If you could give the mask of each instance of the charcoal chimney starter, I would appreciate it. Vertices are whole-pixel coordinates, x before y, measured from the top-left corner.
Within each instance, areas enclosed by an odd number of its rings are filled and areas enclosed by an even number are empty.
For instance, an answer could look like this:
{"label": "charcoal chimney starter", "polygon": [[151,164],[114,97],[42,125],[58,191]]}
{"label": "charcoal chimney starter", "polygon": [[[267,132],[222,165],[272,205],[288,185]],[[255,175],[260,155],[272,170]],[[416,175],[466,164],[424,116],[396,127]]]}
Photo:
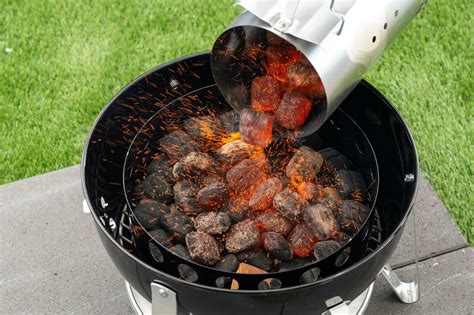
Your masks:
{"label": "charcoal chimney starter", "polygon": [[250,85],[254,78],[264,74],[266,67],[271,67],[274,58],[268,47],[282,41],[294,48],[313,66],[322,83],[321,100],[317,100],[310,115],[300,130],[306,135],[318,130],[362,79],[364,75],[401,32],[426,4],[427,0],[409,0],[405,1],[387,0],[374,1],[366,0],[303,1],[289,0],[267,1],[240,0],[235,3],[246,9],[217,39],[212,50],[212,71],[217,85],[229,104],[235,108],[244,108],[250,104]]}

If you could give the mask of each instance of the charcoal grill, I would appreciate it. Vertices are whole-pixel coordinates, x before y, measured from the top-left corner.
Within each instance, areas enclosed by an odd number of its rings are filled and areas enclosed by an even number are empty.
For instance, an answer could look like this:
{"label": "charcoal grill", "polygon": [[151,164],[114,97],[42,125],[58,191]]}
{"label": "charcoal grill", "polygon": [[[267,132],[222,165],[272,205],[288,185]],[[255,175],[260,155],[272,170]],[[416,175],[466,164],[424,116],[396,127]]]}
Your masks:
{"label": "charcoal grill", "polygon": [[[224,111],[230,109],[216,87],[211,70],[210,53],[202,53],[179,59],[154,69],[138,78],[115,96],[99,115],[87,140],[82,163],[82,177],[87,209],[92,213],[100,237],[108,253],[126,281],[131,300],[137,311],[151,310],[157,314],[185,313],[202,314],[240,313],[271,314],[317,314],[351,307],[358,311],[363,310],[369,299],[373,281],[380,273],[385,274],[393,286],[406,287],[410,290],[399,290],[399,295],[406,303],[417,299],[416,283],[402,284],[385,264],[396,247],[413,206],[418,176],[418,164],[415,146],[407,127],[393,106],[373,87],[365,81],[359,83],[319,131],[303,140],[315,147],[327,141],[327,134],[338,134],[330,139],[330,143],[357,162],[367,181],[375,180],[371,216],[362,229],[341,251],[346,250],[348,259],[338,266],[334,264],[340,252],[325,259],[321,265],[311,265],[285,272],[266,275],[242,275],[221,273],[211,268],[190,263],[152,242],[161,255],[159,259],[149,254],[150,237],[136,230],[137,223],[130,210],[131,206],[128,196],[133,182],[143,174],[148,159],[147,150],[160,136],[160,123],[172,124],[189,116],[204,113],[211,107]],[[215,280],[223,275],[239,282],[240,290],[231,290],[217,287]],[[258,283],[267,278],[277,278],[282,282],[281,288],[270,290],[258,290]],[[301,284],[299,280],[303,272],[317,267],[320,275],[314,282]],[[180,275],[179,266],[186,264],[197,276],[198,281],[188,282]]]}

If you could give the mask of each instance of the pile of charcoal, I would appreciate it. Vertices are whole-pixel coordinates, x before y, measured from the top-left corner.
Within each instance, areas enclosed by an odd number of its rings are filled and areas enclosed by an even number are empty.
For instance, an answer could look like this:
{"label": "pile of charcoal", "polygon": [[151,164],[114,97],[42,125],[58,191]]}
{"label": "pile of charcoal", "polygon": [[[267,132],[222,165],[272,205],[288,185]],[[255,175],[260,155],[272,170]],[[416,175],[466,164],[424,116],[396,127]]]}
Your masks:
{"label": "pile of charcoal", "polygon": [[306,57],[298,51],[295,47],[279,37],[268,32],[267,47],[265,51],[265,64],[259,67],[264,70],[264,75],[253,78],[250,87],[251,102],[250,107],[245,109],[242,113],[242,123],[254,127],[245,129],[248,133],[241,133],[242,139],[248,143],[264,147],[270,144],[272,139],[273,122],[281,128],[292,130],[299,130],[307,120],[313,107],[318,105],[324,98],[325,92],[321,81],[316,71]]}
{"label": "pile of charcoal", "polygon": [[148,166],[144,178],[136,186],[133,194],[135,218],[152,238],[171,251],[185,259],[234,273],[242,262],[268,272],[294,269],[310,262],[321,260],[337,251],[358,232],[368,215],[366,188],[362,175],[353,169],[352,164],[345,156],[332,147],[317,151],[309,147],[285,140],[272,140],[272,144],[264,148],[244,141],[240,135],[253,127],[245,124],[245,111],[240,115],[234,110],[221,115],[196,117],[185,120],[180,128],[170,132],[162,138],[157,152]]}

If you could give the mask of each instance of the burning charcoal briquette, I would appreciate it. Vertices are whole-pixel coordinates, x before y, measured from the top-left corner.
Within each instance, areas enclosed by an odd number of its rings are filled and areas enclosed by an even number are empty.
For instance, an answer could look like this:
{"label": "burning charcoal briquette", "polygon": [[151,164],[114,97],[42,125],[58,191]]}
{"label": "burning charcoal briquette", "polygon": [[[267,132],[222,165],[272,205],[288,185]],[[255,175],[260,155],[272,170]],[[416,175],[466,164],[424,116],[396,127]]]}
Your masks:
{"label": "burning charcoal briquette", "polygon": [[207,185],[200,190],[197,194],[196,202],[198,206],[207,209],[212,209],[217,210],[229,197],[229,192],[225,183],[220,181],[216,181]]}
{"label": "burning charcoal briquette", "polygon": [[311,182],[303,182],[297,186],[297,190],[300,195],[305,199],[310,202],[313,202],[320,198],[320,191],[319,187],[315,184]]}
{"label": "burning charcoal briquette", "polygon": [[356,201],[350,200],[345,200],[342,205],[341,212],[337,218],[337,220],[341,228],[341,230],[348,234],[353,236],[358,232],[362,225],[366,220],[370,210],[368,207]]}
{"label": "burning charcoal briquette", "polygon": [[220,235],[227,231],[231,224],[231,220],[228,214],[221,212],[217,213],[212,211],[210,212],[202,213],[198,215],[195,219],[194,224],[195,229],[212,235]]}
{"label": "burning charcoal briquette", "polygon": [[291,45],[284,45],[282,46],[271,46],[267,47],[266,52],[266,56],[268,68],[268,73],[279,81],[283,83],[287,83],[288,79],[288,68],[292,61],[298,60],[299,56],[298,51]]}
{"label": "burning charcoal briquette", "polygon": [[320,261],[333,254],[341,248],[341,246],[338,242],[331,240],[326,240],[328,241],[323,241],[319,242],[315,245],[313,249],[313,253],[316,259],[316,261]]}
{"label": "burning charcoal briquette", "polygon": [[138,183],[136,185],[133,192],[133,196],[139,200],[146,198],[145,193],[145,191],[152,191],[152,187],[153,189],[151,182],[148,180],[143,179]]}
{"label": "burning charcoal briquette", "polygon": [[216,174],[210,174],[206,176],[201,180],[201,186],[203,187],[211,184],[215,182],[218,182],[225,183],[225,179]]}
{"label": "burning charcoal briquette", "polygon": [[211,173],[215,172],[214,167],[215,161],[208,154],[199,152],[191,152],[183,158],[176,163],[173,168],[173,175],[175,179],[179,180],[186,179],[190,180],[197,179],[201,177],[205,174]]}
{"label": "burning charcoal briquette", "polygon": [[215,266],[216,269],[225,271],[230,272],[235,272],[238,268],[240,263],[236,255],[232,254],[229,254],[225,256],[221,258],[221,259]]}
{"label": "burning charcoal briquette", "polygon": [[304,210],[308,205],[307,201],[303,197],[297,193],[287,188],[282,191],[276,195],[273,200],[273,205],[276,210],[282,215],[287,218],[291,220],[297,220]]}
{"label": "burning charcoal briquette", "polygon": [[272,113],[276,111],[279,105],[280,101],[280,84],[276,79],[271,76],[261,76],[253,79],[251,86],[251,105],[254,110],[261,112],[268,112]]}
{"label": "burning charcoal briquette", "polygon": [[257,159],[247,159],[243,160],[229,170],[226,175],[227,182],[236,197],[247,200],[251,197],[255,190],[267,177],[270,171],[270,167],[266,158],[262,157]]}
{"label": "burning charcoal briquette", "polygon": [[308,230],[304,224],[297,224],[293,229],[288,236],[288,241],[295,255],[301,257],[305,257],[309,255],[312,250],[314,245],[317,241],[313,236]]}
{"label": "burning charcoal briquette", "polygon": [[256,251],[252,249],[253,250],[248,250],[240,253],[236,256],[239,260],[240,261],[256,267],[263,270],[268,272],[272,270],[274,266],[273,260],[269,257],[264,252],[260,251]]}
{"label": "burning charcoal briquette", "polygon": [[169,212],[162,215],[161,222],[164,229],[170,233],[174,240],[175,240],[179,243],[183,242],[186,235],[192,231],[193,231],[193,223],[191,219],[186,215],[182,212],[178,210],[178,211]]}
{"label": "burning charcoal briquette", "polygon": [[196,201],[196,197],[198,190],[199,192],[199,187],[188,181],[178,181],[173,187],[174,194],[175,198],[175,202],[179,207],[183,211],[188,214],[193,214],[198,213],[202,210],[195,206]]}
{"label": "burning charcoal briquette", "polygon": [[271,143],[272,139],[273,120],[273,116],[267,113],[259,112],[249,109],[245,109],[241,112],[239,128],[241,138],[244,142],[262,147],[266,147]]}
{"label": "burning charcoal briquette", "polygon": [[266,232],[262,234],[262,244],[264,249],[273,257],[282,260],[291,260],[293,256],[293,253],[289,244],[286,239],[279,234],[275,232]]}
{"label": "burning charcoal briquette", "polygon": [[288,75],[289,83],[295,86],[306,86],[319,83],[320,79],[316,71],[312,65],[308,62],[300,61],[296,61],[289,66],[288,71]]}
{"label": "burning charcoal briquette", "polygon": [[248,203],[245,201],[231,198],[221,207],[221,211],[227,213],[233,222],[235,223],[240,221],[248,214],[249,210]]}
{"label": "burning charcoal briquette", "polygon": [[191,257],[188,250],[185,246],[181,244],[177,244],[177,245],[171,247],[168,249],[176,255],[184,259],[190,260],[191,258]]}
{"label": "burning charcoal briquette", "polygon": [[286,235],[291,231],[292,225],[290,221],[281,215],[276,211],[272,209],[265,211],[258,215],[255,220],[257,222],[257,226],[264,232],[275,232],[281,235]]}
{"label": "burning charcoal briquette", "polygon": [[299,129],[305,122],[312,108],[312,103],[306,96],[301,93],[297,91],[292,91],[285,93],[275,114],[275,120],[277,124],[285,128],[295,130]]}
{"label": "burning charcoal briquette", "polygon": [[139,203],[134,210],[135,216],[140,224],[148,231],[157,229],[160,225],[160,219],[162,214],[170,211],[169,207],[161,203],[154,200],[148,199],[142,199]]}
{"label": "burning charcoal briquette", "polygon": [[342,203],[343,202],[336,200],[334,197],[328,196],[325,197],[320,199],[319,202],[321,204],[330,209],[334,216],[337,216],[339,213],[340,207]]}
{"label": "burning charcoal briquette", "polygon": [[336,187],[339,192],[344,199],[354,197],[354,194],[357,194],[365,199],[366,186],[364,180],[362,176],[359,172],[343,170],[341,170],[337,173],[336,180]]}
{"label": "burning charcoal briquette", "polygon": [[306,209],[303,215],[304,222],[308,229],[319,241],[323,241],[332,238],[336,237],[339,231],[338,223],[336,219],[333,215],[330,209],[320,204],[316,204]]}
{"label": "burning charcoal briquette", "polygon": [[321,99],[325,96],[324,88],[318,74],[312,65],[309,61],[304,55],[301,59],[291,64],[288,69],[288,80],[290,84],[296,90],[302,93],[310,99]]}
{"label": "burning charcoal briquette", "polygon": [[216,151],[216,158],[220,161],[226,164],[230,167],[234,166],[241,161],[249,158],[258,153],[261,149],[253,145],[247,143],[239,139],[232,141],[227,143],[221,147]]}
{"label": "burning charcoal briquette", "polygon": [[321,191],[321,198],[325,198],[328,197],[333,199],[339,203],[343,201],[343,199],[336,188],[332,187],[323,187]]}
{"label": "burning charcoal briquette", "polygon": [[226,132],[231,133],[238,132],[239,130],[239,123],[240,115],[238,111],[234,110],[232,110],[220,115],[220,119],[222,127],[223,127]]}
{"label": "burning charcoal briquette", "polygon": [[272,177],[264,181],[258,186],[250,199],[249,204],[250,208],[254,211],[261,211],[270,208],[272,205],[274,196],[278,193],[283,189],[283,185],[281,181],[276,177]]}
{"label": "burning charcoal briquette", "polygon": [[165,232],[164,230],[160,229],[155,229],[157,230],[150,231],[148,232],[152,239],[159,243],[163,246],[167,248],[169,248],[173,246],[173,245],[171,241],[172,237]]}
{"label": "burning charcoal briquette", "polygon": [[352,162],[345,156],[334,148],[333,147],[329,147],[319,151],[319,152],[323,157],[326,163],[330,165],[332,167],[339,170],[346,169],[350,169],[352,166]]}
{"label": "burning charcoal briquette", "polygon": [[322,190],[322,194],[320,200],[319,198],[319,203],[325,206],[330,209],[334,216],[336,216],[339,214],[340,210],[343,200],[336,189],[334,188],[327,187]]}
{"label": "burning charcoal briquette", "polygon": [[226,248],[229,253],[237,253],[251,248],[258,244],[260,240],[260,233],[255,221],[247,219],[237,223],[231,227],[227,235],[226,242]]}
{"label": "burning charcoal briquette", "polygon": [[315,179],[317,174],[321,168],[323,161],[321,154],[306,146],[301,146],[295,153],[289,162],[286,168],[286,173],[287,177],[291,179],[293,185],[297,185],[304,181],[311,181]]}
{"label": "burning charcoal briquette", "polygon": [[181,130],[177,130],[166,135],[160,140],[160,150],[166,153],[169,158],[176,161],[177,159],[181,158],[194,151],[198,151],[199,147],[198,145],[188,134]]}
{"label": "burning charcoal briquette", "polygon": [[155,173],[167,180],[171,180],[173,179],[172,168],[172,164],[169,158],[164,155],[160,155],[160,156],[154,158],[150,163],[147,169],[147,174],[150,174]]}
{"label": "burning charcoal briquette", "polygon": [[136,186],[134,193],[166,204],[170,204],[173,200],[174,196],[172,186],[167,180],[160,176],[156,173],[152,173]]}
{"label": "burning charcoal briquette", "polygon": [[217,244],[214,238],[210,235],[206,233],[198,231],[194,231],[186,235],[186,244],[191,257],[195,261],[202,264],[211,266],[217,263],[220,259],[220,255]]}

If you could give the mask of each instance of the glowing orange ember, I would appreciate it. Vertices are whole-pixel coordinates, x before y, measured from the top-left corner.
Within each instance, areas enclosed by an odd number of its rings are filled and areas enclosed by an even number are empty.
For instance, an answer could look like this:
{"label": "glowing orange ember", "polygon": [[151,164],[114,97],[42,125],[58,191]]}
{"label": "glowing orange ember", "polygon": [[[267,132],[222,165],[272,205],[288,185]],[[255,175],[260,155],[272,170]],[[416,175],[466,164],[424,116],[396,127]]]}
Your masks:
{"label": "glowing orange ember", "polygon": [[271,46],[267,48],[266,52],[268,72],[271,75],[276,79],[282,83],[288,83],[288,69],[291,63],[299,59],[299,54],[297,50],[293,46],[289,45],[283,46]]}

